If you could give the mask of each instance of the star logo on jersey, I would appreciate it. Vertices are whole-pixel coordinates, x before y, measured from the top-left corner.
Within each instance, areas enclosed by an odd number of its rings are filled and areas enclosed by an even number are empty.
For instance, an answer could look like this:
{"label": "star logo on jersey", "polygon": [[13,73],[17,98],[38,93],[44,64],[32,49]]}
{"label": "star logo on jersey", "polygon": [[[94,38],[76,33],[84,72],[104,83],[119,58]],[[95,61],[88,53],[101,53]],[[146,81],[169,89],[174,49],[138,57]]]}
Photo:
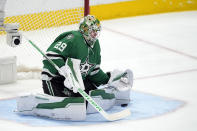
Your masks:
{"label": "star logo on jersey", "polygon": [[94,67],[95,64],[90,63],[88,57],[87,57],[85,61],[85,62],[80,64],[80,68],[81,74],[89,75],[88,74],[89,72],[92,67]]}

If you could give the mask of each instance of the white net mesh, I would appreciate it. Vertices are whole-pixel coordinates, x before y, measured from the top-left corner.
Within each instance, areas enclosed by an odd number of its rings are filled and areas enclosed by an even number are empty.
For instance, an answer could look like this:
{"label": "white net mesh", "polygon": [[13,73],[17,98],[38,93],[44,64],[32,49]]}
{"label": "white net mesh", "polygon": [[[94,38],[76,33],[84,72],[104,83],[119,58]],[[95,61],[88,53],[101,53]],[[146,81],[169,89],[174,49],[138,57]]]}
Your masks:
{"label": "white net mesh", "polygon": [[[74,30],[78,28],[78,24],[80,20],[84,15],[83,0],[75,0],[75,3],[68,0],[58,0],[55,2],[60,2],[62,3],[57,3],[56,7],[51,6],[53,5],[52,0],[40,0],[43,2],[34,2],[35,9],[29,5],[30,1],[26,0],[17,0],[22,2],[15,7],[12,3],[7,0],[5,8],[5,15],[4,24],[9,23],[19,23],[20,25],[19,31],[21,32],[36,44],[41,50],[45,51],[48,47],[58,35],[66,31],[70,30]],[[18,79],[31,78],[37,78],[40,76],[40,72],[42,68],[42,55],[37,51],[24,39],[22,39],[22,44],[14,48],[7,45],[6,42],[6,33],[0,30],[0,57],[11,56],[17,56],[17,63]],[[19,11],[21,7],[23,7],[23,11]],[[18,11],[19,16],[17,14],[14,10]],[[64,10],[63,8],[65,4],[66,5]],[[62,7],[59,10],[58,6]],[[46,7],[46,2],[48,7]],[[38,8],[39,6],[39,10],[35,8]],[[25,74],[21,72],[26,72]],[[27,7],[29,6],[32,8]],[[14,8],[11,7],[14,6]],[[53,9],[50,8],[53,7]],[[44,4],[45,1],[45,6]]]}

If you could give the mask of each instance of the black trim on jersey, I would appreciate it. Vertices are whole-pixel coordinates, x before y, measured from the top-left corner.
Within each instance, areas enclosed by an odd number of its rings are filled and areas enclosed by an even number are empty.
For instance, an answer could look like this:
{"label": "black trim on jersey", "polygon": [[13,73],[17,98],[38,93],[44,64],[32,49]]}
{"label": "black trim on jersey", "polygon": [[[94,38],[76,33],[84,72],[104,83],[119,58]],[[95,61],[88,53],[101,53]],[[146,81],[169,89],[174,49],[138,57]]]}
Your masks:
{"label": "black trim on jersey", "polygon": [[101,68],[99,67],[95,68],[94,67],[93,71],[99,70]]}
{"label": "black trim on jersey", "polygon": [[40,74],[45,75],[46,75],[50,77],[55,77],[53,76],[47,72],[44,71]]}
{"label": "black trim on jersey", "polygon": [[48,54],[50,53],[46,54],[48,57],[59,57],[63,59],[64,61],[65,62],[67,58],[64,57],[58,54]]}

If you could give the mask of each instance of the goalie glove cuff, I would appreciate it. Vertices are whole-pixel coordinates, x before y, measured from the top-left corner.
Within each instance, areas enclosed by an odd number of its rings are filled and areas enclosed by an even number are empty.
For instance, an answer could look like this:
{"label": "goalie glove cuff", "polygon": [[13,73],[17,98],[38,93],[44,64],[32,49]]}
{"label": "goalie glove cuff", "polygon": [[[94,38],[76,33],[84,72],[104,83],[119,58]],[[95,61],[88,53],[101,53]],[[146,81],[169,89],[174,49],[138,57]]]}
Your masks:
{"label": "goalie glove cuff", "polygon": [[65,65],[64,66],[60,68],[60,72],[59,73],[65,77],[65,81],[64,82],[65,87],[66,87],[71,90],[73,90],[74,93],[77,93],[79,88],[81,88],[83,90],[85,89],[82,78],[80,70],[80,60],[71,58],[68,58]]}
{"label": "goalie glove cuff", "polygon": [[117,70],[115,70],[110,73],[111,75],[111,76],[108,83],[110,86],[114,86],[116,89],[121,90],[127,90],[131,89],[131,88],[133,84],[133,75],[132,71],[128,69],[124,71],[122,71],[115,69]]}
{"label": "goalie glove cuff", "polygon": [[73,85],[72,84],[71,79],[69,79],[68,74],[70,72],[68,67],[65,65],[60,68],[61,72],[59,72],[63,77],[64,75],[65,80],[64,81],[64,86],[69,89],[72,90],[73,89]]}

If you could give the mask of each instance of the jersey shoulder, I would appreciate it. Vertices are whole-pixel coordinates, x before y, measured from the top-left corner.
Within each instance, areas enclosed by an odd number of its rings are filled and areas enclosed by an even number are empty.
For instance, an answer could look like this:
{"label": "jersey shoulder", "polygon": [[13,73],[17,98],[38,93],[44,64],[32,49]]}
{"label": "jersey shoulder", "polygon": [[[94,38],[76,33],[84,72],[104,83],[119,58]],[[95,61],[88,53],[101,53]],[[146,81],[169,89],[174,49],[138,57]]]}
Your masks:
{"label": "jersey shoulder", "polygon": [[61,34],[55,39],[53,43],[57,42],[58,41],[75,41],[73,40],[77,39],[81,37],[81,33],[78,31],[67,31],[69,32],[65,32]]}
{"label": "jersey shoulder", "polygon": [[72,49],[77,47],[81,44],[78,43],[81,43],[82,35],[79,31],[67,31],[69,32],[65,32],[59,35],[53,42],[49,47],[47,50],[47,52],[50,51],[58,53],[58,54],[67,55],[73,52]]}

